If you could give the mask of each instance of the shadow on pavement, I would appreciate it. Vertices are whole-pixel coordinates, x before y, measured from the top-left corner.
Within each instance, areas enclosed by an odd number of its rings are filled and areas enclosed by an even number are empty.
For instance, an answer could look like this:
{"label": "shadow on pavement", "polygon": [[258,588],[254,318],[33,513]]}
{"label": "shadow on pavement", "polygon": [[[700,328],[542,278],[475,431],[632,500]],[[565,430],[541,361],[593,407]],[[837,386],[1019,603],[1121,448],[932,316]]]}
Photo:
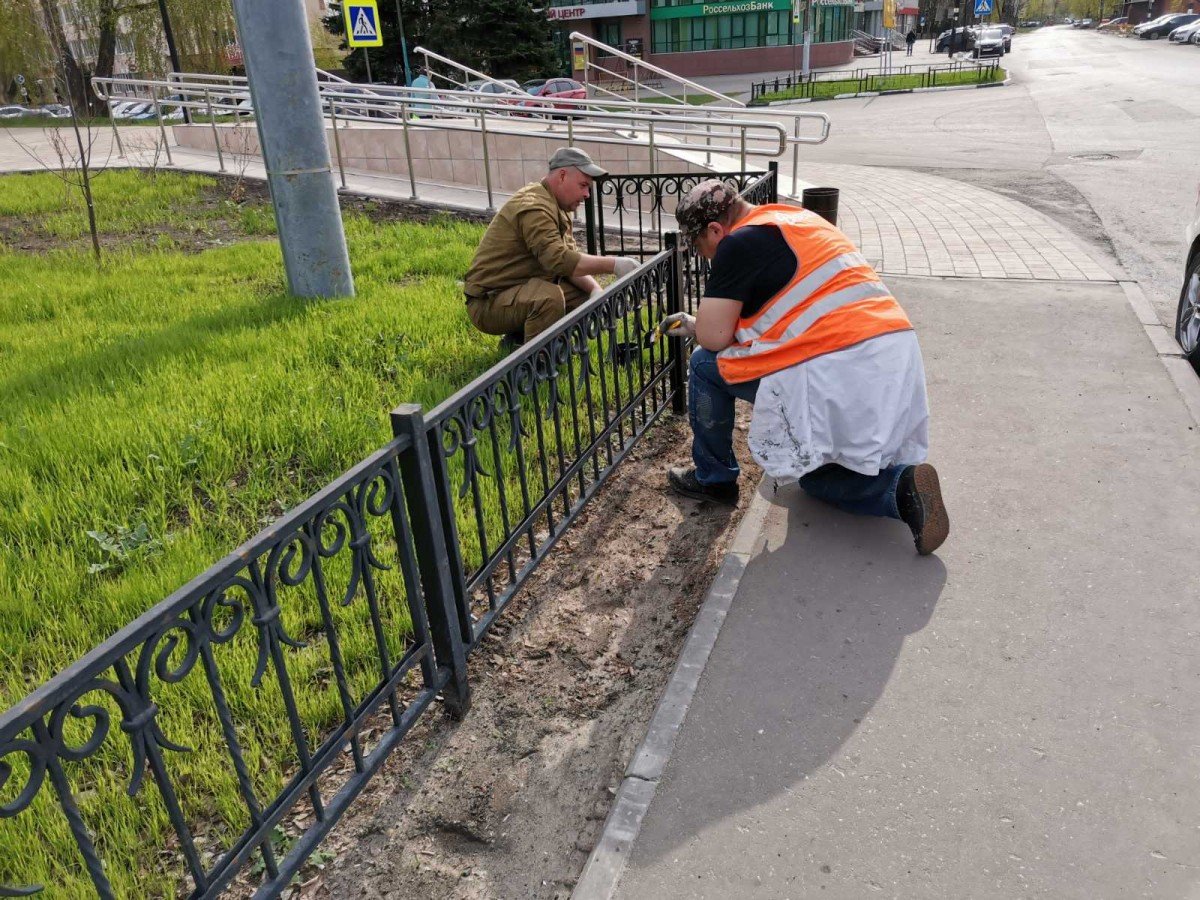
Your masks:
{"label": "shadow on pavement", "polygon": [[826,764],[863,721],[888,684],[906,636],[922,629],[928,623],[946,580],[946,568],[936,556],[917,557],[909,530],[897,521],[851,516],[810,498],[794,485],[780,489],[772,501],[787,508],[786,521],[777,509],[767,521],[765,548],[750,561],[689,717],[720,727],[684,732],[660,786],[681,802],[653,806],[649,816],[664,818],[648,834],[673,836],[669,842],[642,847],[650,858],[687,843],[703,827],[773,799]]}

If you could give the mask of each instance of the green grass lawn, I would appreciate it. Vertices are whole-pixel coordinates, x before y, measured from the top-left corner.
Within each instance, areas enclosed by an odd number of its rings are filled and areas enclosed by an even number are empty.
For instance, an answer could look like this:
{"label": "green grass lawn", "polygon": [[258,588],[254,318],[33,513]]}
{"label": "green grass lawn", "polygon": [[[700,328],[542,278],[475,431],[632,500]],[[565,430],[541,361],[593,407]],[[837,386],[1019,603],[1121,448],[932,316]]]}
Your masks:
{"label": "green grass lawn", "polygon": [[[224,202],[214,182],[206,177],[107,171],[96,182],[98,216],[107,249],[99,268],[89,255],[82,208],[47,174],[0,179],[0,306],[0,701],[7,707],[389,439],[388,410],[405,400],[432,406],[500,358],[495,339],[476,334],[466,318],[458,284],[483,228],[449,220],[423,225],[346,218],[358,297],[315,302],[288,297],[269,206]],[[101,850],[118,896],[172,896],[179,871],[165,814],[149,782],[134,799],[122,793],[129,776],[128,742],[111,735],[97,761],[69,767],[68,777],[93,784],[78,800],[90,827],[104,838]],[[163,732],[198,751],[169,757],[190,820],[211,822],[201,840],[216,848],[247,825],[227,761],[212,745],[215,717],[201,679],[156,689]],[[0,822],[0,883],[43,881],[47,897],[92,896],[63,817],[46,786],[33,808]],[[221,659],[236,716],[259,725],[244,736],[260,797],[278,789],[291,759],[278,694],[248,686],[255,655],[253,628],[245,628]],[[340,714],[335,690],[302,695],[301,718],[314,731]],[[342,651],[366,661],[351,670],[357,686],[373,681],[370,629],[361,620]],[[319,647],[293,653],[294,676],[319,681],[329,655]],[[24,783],[23,757],[13,755],[9,785],[0,784],[0,805],[11,801]],[[284,613],[293,634],[311,634],[316,613],[310,607]],[[240,241],[200,250],[186,235],[235,234]],[[36,253],[16,251],[18,238],[62,243],[67,249]],[[407,619],[396,612],[389,642],[403,643]],[[145,238],[155,231],[171,236],[164,243]],[[362,603],[338,615],[361,617]]]}
{"label": "green grass lawn", "polygon": [[[802,98],[825,99],[866,90],[873,91],[904,90],[928,86],[921,74],[907,74],[871,78],[868,85],[857,79],[821,80],[797,87],[763,95],[755,100],[755,105],[782,100]],[[1005,71],[998,67],[993,71],[985,69],[938,73],[936,77],[936,87],[982,83],[1001,82],[1006,76]]]}

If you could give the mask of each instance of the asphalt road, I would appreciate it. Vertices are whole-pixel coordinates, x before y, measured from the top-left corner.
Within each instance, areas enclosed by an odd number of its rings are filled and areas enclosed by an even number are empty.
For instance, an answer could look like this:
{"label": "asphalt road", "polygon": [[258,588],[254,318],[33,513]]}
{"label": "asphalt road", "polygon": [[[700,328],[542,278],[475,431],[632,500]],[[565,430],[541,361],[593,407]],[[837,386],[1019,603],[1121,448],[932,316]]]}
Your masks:
{"label": "asphalt road", "polygon": [[[1098,246],[1112,249],[1128,274],[1139,282],[1165,322],[1173,320],[1184,264],[1184,228],[1194,209],[1200,169],[1200,95],[1194,87],[1200,80],[1200,48],[1128,39],[1058,26],[1015,36],[1013,51],[1003,59],[1013,83],[998,89],[900,95],[815,104],[811,107],[834,117],[833,135],[825,145],[805,149],[806,160],[921,169],[990,188],[1031,204]],[[928,60],[927,43],[919,43],[916,58]],[[1078,159],[1093,153],[1114,158]]]}

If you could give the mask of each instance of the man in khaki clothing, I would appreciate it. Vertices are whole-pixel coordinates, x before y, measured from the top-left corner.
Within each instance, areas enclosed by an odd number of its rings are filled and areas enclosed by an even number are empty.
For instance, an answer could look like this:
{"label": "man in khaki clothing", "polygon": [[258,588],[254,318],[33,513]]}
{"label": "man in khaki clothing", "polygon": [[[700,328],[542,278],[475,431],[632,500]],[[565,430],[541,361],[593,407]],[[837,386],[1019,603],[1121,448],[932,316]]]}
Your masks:
{"label": "man in khaki clothing", "polygon": [[601,290],[593,275],[612,272],[620,278],[636,269],[639,261],[631,258],[594,256],[578,251],[573,234],[570,214],[589,196],[593,177],[606,174],[584,151],[574,148],[560,148],[550,157],[547,176],[542,181],[524,186],[506,202],[488,227],[464,279],[468,315],[475,326],[484,333],[505,336],[502,344],[517,345],[536,336]]}

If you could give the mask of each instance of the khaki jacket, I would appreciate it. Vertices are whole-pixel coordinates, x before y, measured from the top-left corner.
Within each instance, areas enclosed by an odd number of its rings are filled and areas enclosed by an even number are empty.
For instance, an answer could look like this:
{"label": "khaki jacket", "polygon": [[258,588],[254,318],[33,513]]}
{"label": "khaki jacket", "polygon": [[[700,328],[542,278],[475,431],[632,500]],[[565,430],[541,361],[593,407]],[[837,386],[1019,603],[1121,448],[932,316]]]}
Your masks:
{"label": "khaki jacket", "polygon": [[566,278],[573,273],[581,257],[572,233],[570,215],[560,209],[547,188],[540,182],[524,186],[506,202],[487,228],[464,279],[467,297],[482,297],[537,278],[553,281]]}

